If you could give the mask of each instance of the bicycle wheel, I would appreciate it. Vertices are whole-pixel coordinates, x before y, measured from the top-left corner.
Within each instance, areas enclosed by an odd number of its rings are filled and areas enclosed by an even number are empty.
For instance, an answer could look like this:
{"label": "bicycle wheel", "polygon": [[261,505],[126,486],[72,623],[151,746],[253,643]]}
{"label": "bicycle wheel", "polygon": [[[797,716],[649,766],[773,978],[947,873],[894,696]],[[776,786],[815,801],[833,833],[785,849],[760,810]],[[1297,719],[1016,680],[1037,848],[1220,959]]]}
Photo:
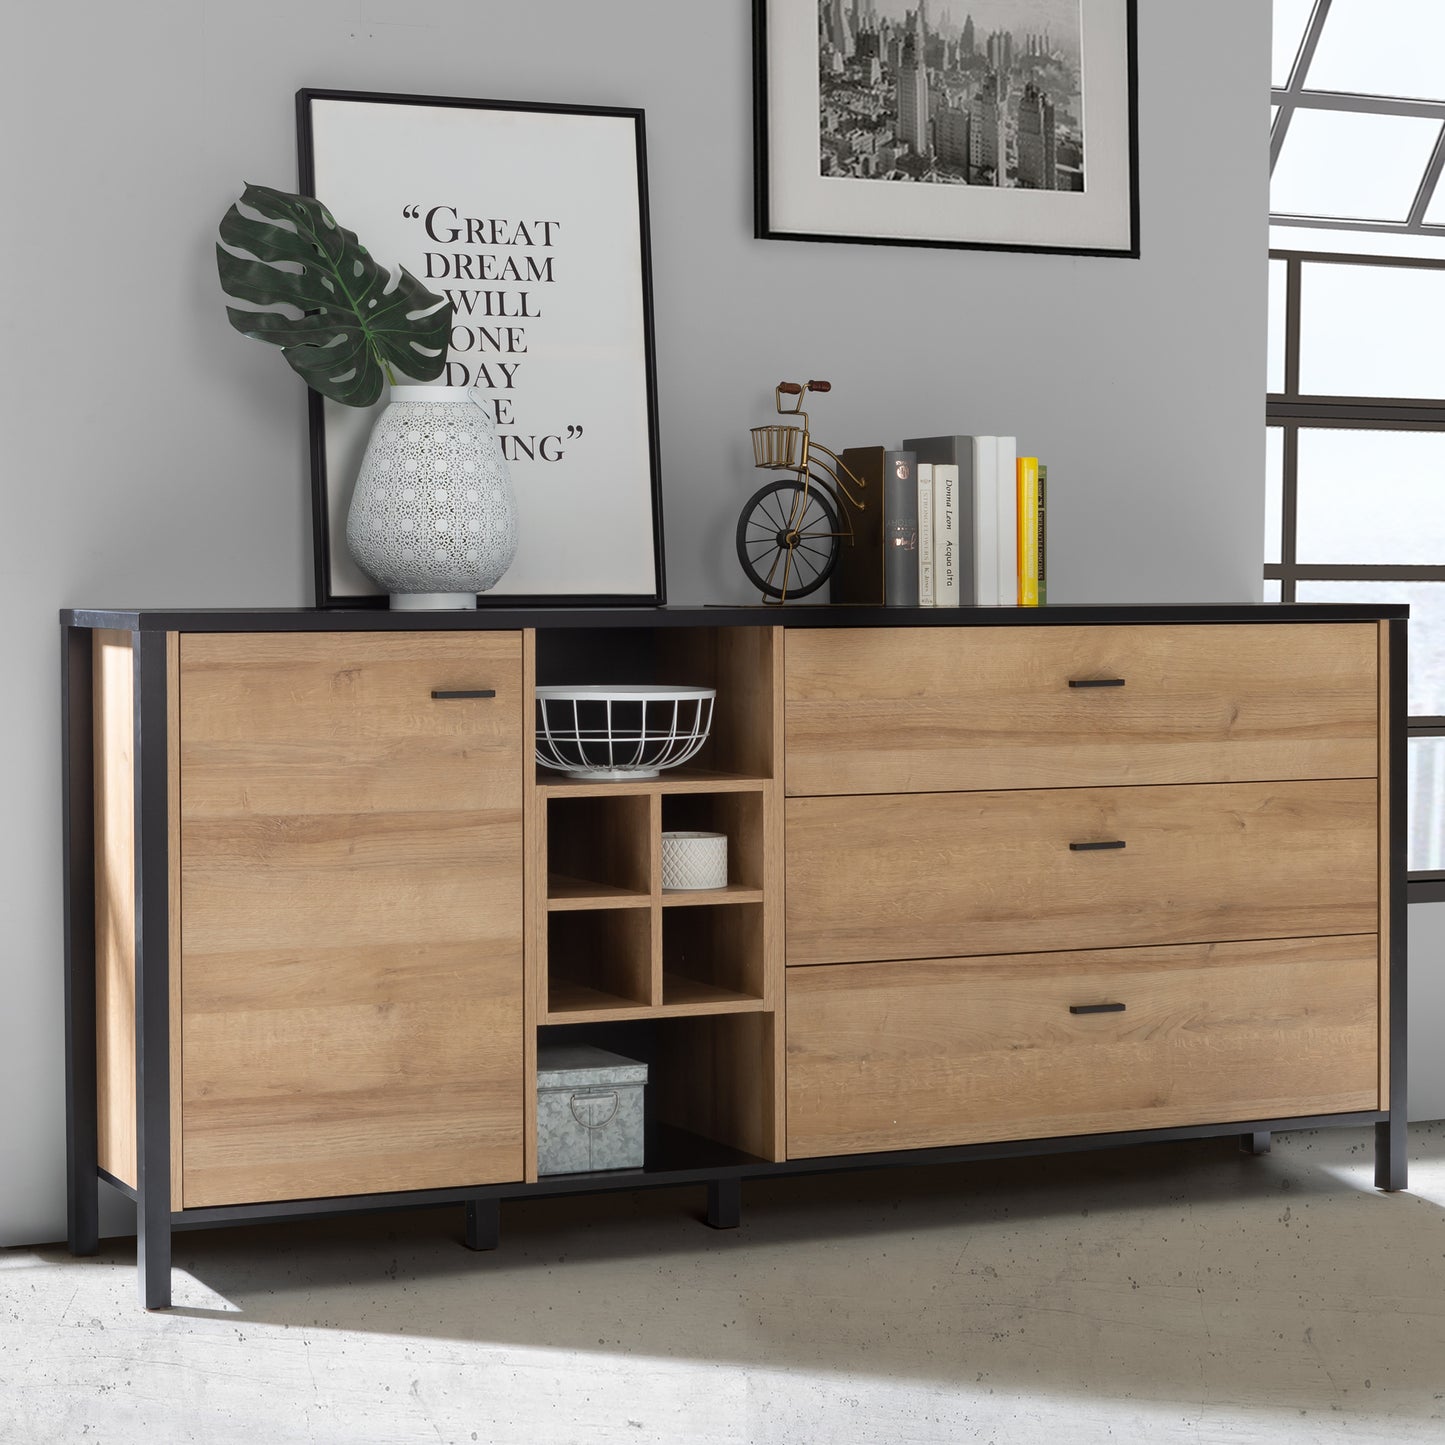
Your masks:
{"label": "bicycle wheel", "polygon": [[837,561],[838,513],[824,489],[816,482],[808,488],[805,501],[802,488],[796,481],[780,480],[764,485],[745,503],[737,523],[736,543],[739,561],[747,577],[767,598],[803,597],[819,589],[830,577]]}

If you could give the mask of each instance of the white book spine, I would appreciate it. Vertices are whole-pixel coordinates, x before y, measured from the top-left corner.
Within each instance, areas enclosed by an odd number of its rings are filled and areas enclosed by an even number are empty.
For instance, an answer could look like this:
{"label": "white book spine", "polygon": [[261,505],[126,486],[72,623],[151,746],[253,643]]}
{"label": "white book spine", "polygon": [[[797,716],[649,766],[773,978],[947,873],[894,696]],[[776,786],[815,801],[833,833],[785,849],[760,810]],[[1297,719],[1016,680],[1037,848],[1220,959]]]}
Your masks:
{"label": "white book spine", "polygon": [[1017,484],[1017,437],[997,437],[998,454],[996,474],[998,478],[997,573],[998,605],[1015,606],[1019,601],[1017,554],[1018,543]]}
{"label": "white book spine", "polygon": [[999,520],[998,437],[973,437],[975,496],[974,535],[975,592],[980,605],[996,605],[998,600],[998,536]]}
{"label": "white book spine", "polygon": [[934,537],[935,605],[941,607],[958,607],[960,603],[959,511],[958,504],[959,466],[952,464],[935,464],[933,468]]}
{"label": "white book spine", "polygon": [[918,464],[917,469],[918,507],[918,534],[919,606],[935,606],[935,581],[933,535],[934,495],[933,468],[932,464]]}

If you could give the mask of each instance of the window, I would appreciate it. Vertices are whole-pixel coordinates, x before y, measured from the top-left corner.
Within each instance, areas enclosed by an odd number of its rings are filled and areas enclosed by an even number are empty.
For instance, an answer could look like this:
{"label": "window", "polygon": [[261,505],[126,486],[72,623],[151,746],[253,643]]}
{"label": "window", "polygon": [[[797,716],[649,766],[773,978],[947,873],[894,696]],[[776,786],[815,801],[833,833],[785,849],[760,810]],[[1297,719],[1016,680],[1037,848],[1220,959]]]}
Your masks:
{"label": "window", "polygon": [[1286,601],[1396,601],[1412,606],[1409,697],[1410,900],[1445,899],[1445,349],[1438,340],[1445,317],[1445,76],[1445,5],[1439,0],[1275,0],[1271,141],[1271,241],[1265,516],[1265,598]]}

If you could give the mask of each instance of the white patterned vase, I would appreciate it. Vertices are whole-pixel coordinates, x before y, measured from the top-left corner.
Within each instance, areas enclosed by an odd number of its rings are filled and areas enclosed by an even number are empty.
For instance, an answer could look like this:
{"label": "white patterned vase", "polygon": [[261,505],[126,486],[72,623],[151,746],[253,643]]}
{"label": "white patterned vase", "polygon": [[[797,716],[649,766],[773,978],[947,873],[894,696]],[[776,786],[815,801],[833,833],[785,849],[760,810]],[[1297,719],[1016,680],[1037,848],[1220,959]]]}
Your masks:
{"label": "white patterned vase", "polygon": [[516,508],[509,473],[489,415],[470,388],[403,385],[393,387],[390,401],[374,425],[362,461],[347,520],[347,543],[358,565],[390,594],[391,607],[400,610],[475,608],[476,594],[491,589],[511,565],[517,549]]}

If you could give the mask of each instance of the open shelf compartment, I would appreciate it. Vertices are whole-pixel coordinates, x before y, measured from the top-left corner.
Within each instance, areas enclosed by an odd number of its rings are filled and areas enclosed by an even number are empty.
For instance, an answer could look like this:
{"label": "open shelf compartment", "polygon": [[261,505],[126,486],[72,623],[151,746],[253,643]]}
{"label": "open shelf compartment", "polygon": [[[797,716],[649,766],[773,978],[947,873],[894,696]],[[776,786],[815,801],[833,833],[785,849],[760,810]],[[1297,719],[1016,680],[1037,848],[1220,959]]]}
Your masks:
{"label": "open shelf compartment", "polygon": [[538,1043],[587,1043],[649,1066],[644,1097],[644,1164],[640,1174],[662,1173],[672,1169],[781,1159],[783,1147],[777,1056],[777,1021],[772,1014],[756,1012],[715,1016],[640,1019],[631,1021],[553,1024],[539,1030]]}
{"label": "open shelf compartment", "polygon": [[546,801],[547,910],[645,907],[653,892],[652,801],[646,796],[615,794],[608,796],[551,797]]}
{"label": "open shelf compartment", "polygon": [[667,786],[706,788],[771,779],[780,760],[777,721],[781,682],[780,629],[769,627],[663,627],[538,629],[536,647],[536,679],[538,686],[664,684],[715,688],[716,696],[708,740],[687,765],[663,771],[658,779],[619,783],[582,781],[538,764],[535,779],[549,793],[600,795],[616,787],[656,792]]}
{"label": "open shelf compartment", "polygon": [[663,1006],[708,1008],[716,1012],[728,1008],[761,1007],[765,994],[765,965],[763,911],[761,902],[669,909],[663,913],[662,940],[662,1000]]}
{"label": "open shelf compartment", "polygon": [[727,839],[727,887],[716,890],[662,890],[661,903],[666,908],[708,905],[718,903],[762,903],[765,880],[764,796],[760,789],[749,791],[664,795],[661,800],[661,831],[704,832],[722,833]]}
{"label": "open shelf compartment", "polygon": [[591,1016],[647,1010],[653,1004],[653,911],[646,903],[640,907],[549,912],[547,922],[546,998],[548,1016],[568,1015]]}

